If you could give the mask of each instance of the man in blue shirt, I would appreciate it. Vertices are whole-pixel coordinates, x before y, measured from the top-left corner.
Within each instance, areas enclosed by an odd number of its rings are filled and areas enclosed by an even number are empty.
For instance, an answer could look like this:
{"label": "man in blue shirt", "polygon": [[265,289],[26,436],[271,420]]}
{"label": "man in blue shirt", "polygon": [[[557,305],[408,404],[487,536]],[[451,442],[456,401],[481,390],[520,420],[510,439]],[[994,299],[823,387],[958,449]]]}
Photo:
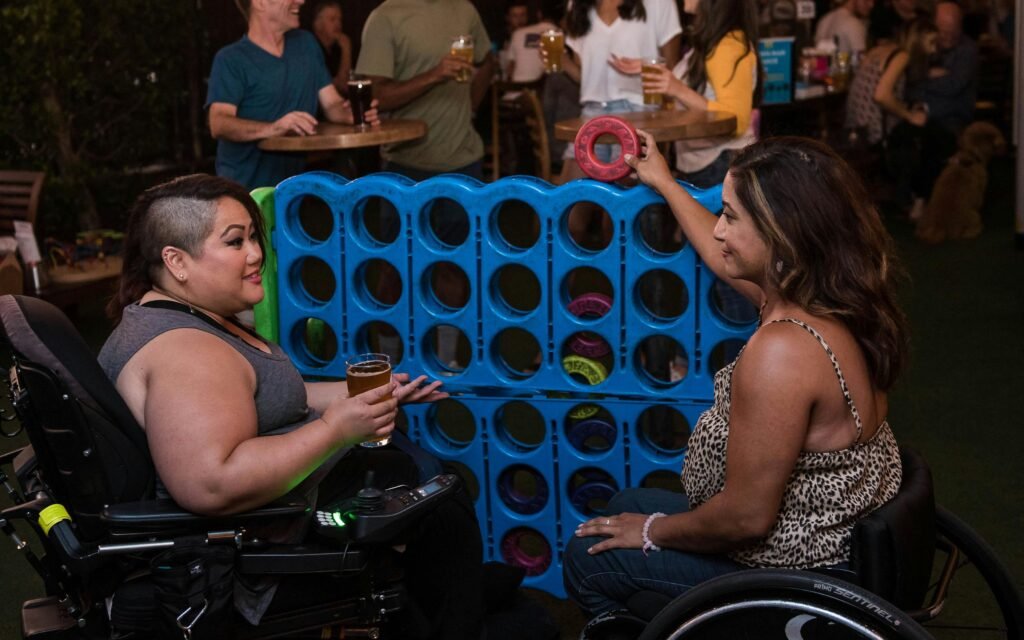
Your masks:
{"label": "man in blue shirt", "polygon": [[929,118],[954,134],[958,133],[973,120],[978,74],[978,52],[976,44],[962,33],[963,12],[955,2],[940,2],[935,9],[935,22],[938,32],[939,64],[931,69],[926,80],[918,87],[908,89],[921,92],[914,96],[928,106]]}
{"label": "man in blue shirt", "polygon": [[[258,149],[258,141],[277,135],[310,135],[316,132],[317,121],[314,115],[319,104],[326,119],[333,122],[352,123],[350,105],[338,93],[327,70],[320,47],[313,35],[298,29],[300,0],[237,0],[247,18],[249,31],[240,40],[220,50],[215,57],[210,77],[207,101],[211,134],[217,141],[216,174],[235,180],[250,189],[273,185],[304,170],[305,158],[302,153],[268,152]],[[368,122],[378,123],[376,107],[367,113]]]}

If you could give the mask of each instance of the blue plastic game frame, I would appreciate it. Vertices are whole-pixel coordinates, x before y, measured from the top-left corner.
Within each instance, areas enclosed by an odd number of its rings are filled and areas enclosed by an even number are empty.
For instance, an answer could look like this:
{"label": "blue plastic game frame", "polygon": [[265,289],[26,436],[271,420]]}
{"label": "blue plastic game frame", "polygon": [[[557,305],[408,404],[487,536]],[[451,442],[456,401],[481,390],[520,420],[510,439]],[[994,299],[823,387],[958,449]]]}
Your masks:
{"label": "blue plastic game frame", "polygon": [[[441,458],[458,464],[477,487],[476,505],[488,560],[504,560],[528,567],[525,584],[564,598],[561,574],[562,549],[578,523],[595,512],[579,508],[586,498],[598,505],[613,490],[642,484],[656,472],[678,476],[686,448],[658,447],[637,430],[639,415],[655,406],[679,414],[688,430],[713,399],[713,353],[733,354],[754,329],[753,317],[730,322],[713,299],[717,280],[687,243],[675,253],[661,253],[646,245],[637,220],[645,208],[665,201],[648,187],[625,188],[583,179],[556,187],[532,177],[516,176],[485,185],[465,176],[441,176],[419,183],[391,174],[376,174],[350,181],[333,173],[309,172],[282,182],[272,194],[262,193],[276,267],[276,311],[257,307],[258,314],[269,321],[282,346],[306,377],[344,378],[345,355],[369,350],[363,338],[368,323],[387,322],[403,340],[403,357],[395,370],[440,377],[473,422],[472,437],[464,441],[450,438],[436,422],[437,405],[406,405],[402,412],[410,438]],[[567,373],[561,359],[565,344],[581,330],[601,336],[611,348],[613,365],[604,381],[589,385]],[[597,270],[611,282],[614,293],[609,311],[601,317],[580,318],[568,311],[567,274],[583,267]],[[650,336],[667,336],[678,342],[688,357],[687,375],[675,384],[656,381],[639,369],[637,349]],[[644,274],[660,268],[680,278],[688,304],[678,317],[658,318],[641,303],[636,286]],[[594,251],[578,247],[567,230],[566,214],[578,202],[594,203],[608,213],[613,234],[607,247]],[[540,302],[531,312],[515,311],[496,294],[495,275],[510,264],[528,268],[537,279]],[[529,377],[507,369],[493,347],[503,330],[524,330],[535,337],[543,358]],[[454,326],[466,335],[473,353],[463,371],[451,371],[430,352],[426,336],[439,323]],[[503,237],[494,214],[509,199],[526,204],[536,216],[540,235],[531,247],[516,246]],[[425,278],[439,261],[455,264],[470,282],[467,305],[453,310],[434,298]],[[466,212],[469,234],[461,246],[447,246],[436,237],[426,218],[432,204],[441,199],[453,201]],[[394,304],[385,305],[366,293],[360,274],[370,260],[389,262],[401,279],[401,292]],[[509,403],[524,403],[535,409],[544,428],[541,441],[527,445],[508,435],[499,418]],[[581,404],[599,407],[605,419],[588,423],[599,437],[614,433],[605,451],[584,451],[566,429]],[[385,244],[364,229],[362,217],[367,200],[380,197],[392,205],[399,223],[396,240]],[[314,239],[304,227],[298,211],[309,196],[320,200],[331,213],[330,231]],[[311,318],[330,328],[337,346],[334,358],[320,359],[307,347],[306,334]],[[303,263],[313,259],[335,284],[327,298],[313,296],[302,283]],[[683,185],[703,206],[716,213],[721,207],[721,187],[702,190]],[[524,478],[532,493],[509,489]]]}

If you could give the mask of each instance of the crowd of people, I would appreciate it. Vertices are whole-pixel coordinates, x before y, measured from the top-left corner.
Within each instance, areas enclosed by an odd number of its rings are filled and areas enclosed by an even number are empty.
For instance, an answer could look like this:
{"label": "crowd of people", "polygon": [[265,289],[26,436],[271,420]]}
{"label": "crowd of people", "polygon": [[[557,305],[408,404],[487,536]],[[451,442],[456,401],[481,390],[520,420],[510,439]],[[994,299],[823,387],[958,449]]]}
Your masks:
{"label": "crowd of people", "polygon": [[[482,178],[484,144],[473,118],[494,78],[563,88],[578,84],[578,106],[583,116],[644,109],[643,90],[659,92],[679,110],[728,110],[738,121],[731,135],[677,144],[671,165],[645,131],[641,155],[624,157],[639,180],[663,196],[683,233],[712,272],[760,311],[759,325],[743,351],[716,375],[714,404],[694,426],[679,493],[629,489],[610,501],[607,514],[582,523],[564,552],[567,593],[591,615],[617,610],[639,589],[675,595],[716,575],[749,567],[844,567],[849,561],[850,532],[857,520],[894,496],[902,480],[898,448],[887,418],[887,394],[905,364],[907,342],[904,317],[896,302],[897,261],[877,208],[851,168],[825,144],[804,138],[760,138],[754,121],[762,78],[757,44],[762,8],[753,0],[631,0],[569,0],[564,12],[508,1],[504,32],[491,34],[469,0],[385,0],[367,17],[355,52],[338,0],[313,5],[309,32],[300,28],[300,1],[238,0],[247,20],[247,34],[215,55],[206,99],[211,133],[218,141],[216,176],[189,176],[149,190],[140,197],[127,228],[124,274],[111,310],[118,323],[99,360],[146,432],[163,493],[199,513],[229,513],[260,505],[297,489],[324,501],[354,492],[368,466],[395,483],[416,484],[418,459],[396,449],[358,449],[351,445],[392,432],[398,404],[444,398],[438,383],[398,376],[392,385],[351,397],[344,383],[305,383],[279,346],[265,341],[234,319],[261,300],[265,234],[250,188],[272,185],[304,169],[304,157],[264,151],[256,143],[269,136],[314,134],[319,120],[352,123],[353,113],[344,95],[353,74],[371,80],[376,96],[366,124],[374,128],[383,117],[416,118],[428,124],[424,138],[381,148],[381,168],[420,180],[446,172]],[[979,50],[962,29],[964,9],[951,1],[924,8],[906,0],[850,0],[822,16],[816,35],[858,55],[860,62],[849,93],[846,127],[863,131],[866,140],[918,158],[905,164],[909,198],[925,198],[960,132],[972,119]],[[481,632],[481,538],[471,502],[462,494],[416,526],[402,553],[414,598],[424,616],[409,637],[478,638]],[[242,591],[235,604],[255,624],[288,586],[268,581]],[[545,75],[538,34],[562,27],[567,51],[559,79]],[[706,210],[677,183],[679,177],[699,186],[724,184],[721,215]],[[452,54],[451,35],[470,34],[475,44],[471,60]],[[571,154],[566,152],[564,178],[576,177]],[[268,535],[297,540],[303,532],[282,530]],[[662,61],[644,71],[642,58]]]}

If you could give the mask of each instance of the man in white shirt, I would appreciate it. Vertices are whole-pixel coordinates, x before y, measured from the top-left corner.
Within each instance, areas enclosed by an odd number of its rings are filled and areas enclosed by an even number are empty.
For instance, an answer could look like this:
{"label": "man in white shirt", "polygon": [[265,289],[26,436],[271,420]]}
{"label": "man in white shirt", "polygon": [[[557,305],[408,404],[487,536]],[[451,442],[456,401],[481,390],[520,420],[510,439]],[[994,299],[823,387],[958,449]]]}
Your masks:
{"label": "man in white shirt", "polygon": [[847,52],[852,54],[865,51],[867,47],[867,38],[868,18],[874,5],[875,0],[847,0],[842,5],[823,16],[818,23],[815,33],[815,42],[819,43],[823,41],[836,42],[836,51]]}

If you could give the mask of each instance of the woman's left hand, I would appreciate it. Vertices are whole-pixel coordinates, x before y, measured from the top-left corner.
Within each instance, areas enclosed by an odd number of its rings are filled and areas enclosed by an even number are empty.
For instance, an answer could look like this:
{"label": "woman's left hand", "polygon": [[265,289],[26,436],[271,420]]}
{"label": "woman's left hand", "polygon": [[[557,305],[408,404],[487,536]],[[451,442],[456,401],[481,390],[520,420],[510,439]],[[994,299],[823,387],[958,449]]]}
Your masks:
{"label": "woman's left hand", "polygon": [[436,390],[443,384],[439,380],[432,382],[421,388],[420,387],[427,379],[427,375],[422,375],[411,381],[408,373],[393,373],[393,379],[399,384],[393,395],[401,404],[406,404],[420,402],[434,402],[448,397],[449,393]]}
{"label": "woman's left hand", "polygon": [[609,58],[608,63],[619,72],[626,75],[636,75],[641,73],[642,64],[641,58],[620,57],[612,53]]}
{"label": "woman's left hand", "polygon": [[615,548],[639,549],[643,548],[642,531],[648,516],[643,514],[623,513],[618,515],[595,518],[583,523],[577,527],[575,533],[576,537],[604,536],[606,539],[590,547],[587,553],[594,554]]}

